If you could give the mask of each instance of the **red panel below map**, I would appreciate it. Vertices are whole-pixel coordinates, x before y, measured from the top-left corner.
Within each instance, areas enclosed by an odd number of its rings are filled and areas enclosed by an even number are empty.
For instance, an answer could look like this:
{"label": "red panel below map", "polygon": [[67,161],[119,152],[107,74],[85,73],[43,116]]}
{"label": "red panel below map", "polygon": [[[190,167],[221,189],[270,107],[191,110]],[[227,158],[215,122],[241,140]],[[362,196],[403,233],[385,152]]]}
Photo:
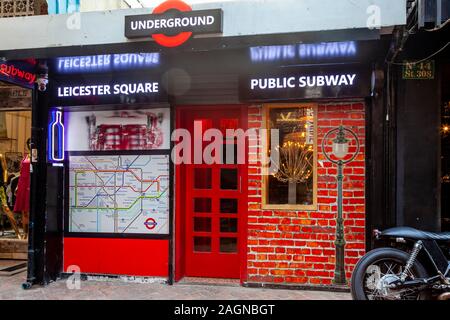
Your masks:
{"label": "red panel below map", "polygon": [[165,240],[133,239],[115,239],[93,238],[64,238],[64,270],[67,271],[69,266],[74,265],[79,266],[81,273],[94,274],[143,276],[168,277],[168,262],[169,242]]}

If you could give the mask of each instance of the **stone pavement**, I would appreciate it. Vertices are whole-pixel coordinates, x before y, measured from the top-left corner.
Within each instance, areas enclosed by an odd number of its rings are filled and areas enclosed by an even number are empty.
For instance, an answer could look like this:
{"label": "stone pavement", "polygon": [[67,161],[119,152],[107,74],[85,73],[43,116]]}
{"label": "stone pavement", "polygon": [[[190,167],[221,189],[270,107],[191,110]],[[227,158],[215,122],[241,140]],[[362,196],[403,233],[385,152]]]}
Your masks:
{"label": "stone pavement", "polygon": [[314,291],[242,288],[233,284],[225,285],[205,285],[188,283],[176,284],[172,286],[159,283],[129,283],[118,280],[102,281],[81,281],[81,289],[69,290],[66,285],[66,280],[60,280],[45,287],[35,286],[29,290],[22,290],[21,285],[27,277],[25,272],[9,277],[0,277],[0,300],[22,300],[26,299],[39,300],[129,300],[209,300],[349,300],[351,294]]}

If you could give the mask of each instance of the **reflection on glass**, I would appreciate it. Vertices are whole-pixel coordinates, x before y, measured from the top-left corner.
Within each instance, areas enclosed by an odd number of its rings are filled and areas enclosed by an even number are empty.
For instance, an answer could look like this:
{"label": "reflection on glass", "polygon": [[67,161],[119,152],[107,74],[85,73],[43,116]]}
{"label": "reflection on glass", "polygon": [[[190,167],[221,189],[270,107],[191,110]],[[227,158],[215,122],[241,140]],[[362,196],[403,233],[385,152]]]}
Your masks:
{"label": "reflection on glass", "polygon": [[221,213],[234,214],[238,213],[238,199],[220,199],[220,211]]}
{"label": "reflection on glass", "polygon": [[238,252],[237,243],[237,238],[220,238],[220,252],[223,253],[236,253]]}
{"label": "reflection on glass", "polygon": [[197,189],[211,189],[212,187],[212,169],[210,168],[198,168],[194,169],[194,188]]}
{"label": "reflection on glass", "polygon": [[233,218],[221,218],[220,221],[220,232],[225,233],[236,233],[238,229],[238,220]]}
{"label": "reflection on glass", "polygon": [[237,190],[238,188],[238,170],[236,169],[221,169],[221,189],[224,190]]}
{"label": "reflection on glass", "polygon": [[211,213],[212,209],[212,202],[210,198],[195,198],[194,201],[194,212],[199,213]]}
{"label": "reflection on glass", "polygon": [[211,252],[211,238],[207,237],[194,237],[194,251],[197,252]]}
{"label": "reflection on glass", "polygon": [[194,219],[194,231],[197,232],[211,232],[211,220],[210,218],[196,217]]}
{"label": "reflection on glass", "polygon": [[266,200],[267,204],[296,205],[312,205],[314,201],[313,197],[314,181],[314,143],[315,145],[314,109],[310,107],[292,107],[288,108],[269,108],[269,129],[279,129],[279,141],[273,141],[278,147],[280,164],[277,172],[269,176],[267,180],[267,189]]}

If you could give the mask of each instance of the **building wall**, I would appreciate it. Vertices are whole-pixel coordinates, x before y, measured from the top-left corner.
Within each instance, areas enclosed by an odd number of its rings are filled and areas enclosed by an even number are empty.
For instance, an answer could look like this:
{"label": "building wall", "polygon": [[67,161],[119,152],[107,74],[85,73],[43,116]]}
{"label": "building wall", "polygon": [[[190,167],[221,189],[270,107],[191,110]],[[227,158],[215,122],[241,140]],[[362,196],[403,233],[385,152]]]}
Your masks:
{"label": "building wall", "polygon": [[[389,28],[396,25],[404,25],[406,21],[406,0],[361,0],[357,1],[345,0],[300,1],[296,0],[265,0],[262,6],[259,1],[230,0],[216,3],[202,3],[192,5],[193,10],[215,9],[222,8],[224,12],[223,27],[223,37],[236,37],[255,36],[307,32],[322,32],[338,30],[344,30],[367,29],[369,20],[374,17],[366,12],[375,5],[379,7],[381,14],[379,23],[381,28]],[[78,46],[127,43],[124,33],[124,17],[129,15],[148,14],[151,9],[147,8],[140,9],[117,10],[83,13],[81,24],[74,23],[77,28],[68,28],[68,16],[63,15],[39,16],[17,19],[0,19],[0,31],[13,36],[2,39],[0,43],[0,51]],[[365,33],[364,39],[378,39],[377,31]],[[48,32],[29,32],[29,30],[48,30]],[[148,42],[148,38],[144,38],[140,41]]]}
{"label": "building wall", "polygon": [[82,12],[97,11],[109,10],[122,9],[129,8],[129,6],[122,0],[98,0],[94,1],[90,0],[81,0],[80,3],[80,11]]}
{"label": "building wall", "polygon": [[[337,208],[337,186],[335,178],[337,173],[336,167],[325,159],[321,149],[322,138],[330,130],[342,125],[353,130],[358,135],[361,145],[359,156],[344,168],[344,208],[346,249],[345,254],[346,271],[348,280],[355,265],[365,252],[365,219],[366,215],[365,196],[365,108],[363,103],[345,103],[341,104],[320,104],[318,108],[318,211],[301,211],[261,210],[262,196],[262,169],[260,164],[249,165],[249,173],[248,253],[247,251],[248,282],[256,283],[319,285],[330,285],[334,276],[335,262],[335,248],[334,244]],[[249,128],[263,128],[263,107],[253,106],[249,108]],[[250,157],[258,157],[257,141],[250,141]]]}

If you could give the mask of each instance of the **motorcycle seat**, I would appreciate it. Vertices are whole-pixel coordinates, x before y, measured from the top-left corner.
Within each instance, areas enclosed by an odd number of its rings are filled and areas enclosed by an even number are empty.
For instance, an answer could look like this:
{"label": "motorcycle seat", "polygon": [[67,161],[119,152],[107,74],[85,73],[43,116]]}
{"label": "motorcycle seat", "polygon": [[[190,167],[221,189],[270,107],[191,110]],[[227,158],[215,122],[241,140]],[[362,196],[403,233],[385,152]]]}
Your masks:
{"label": "motorcycle seat", "polygon": [[423,231],[414,228],[408,227],[397,227],[395,228],[387,229],[381,233],[381,236],[388,237],[404,238],[408,239],[419,240],[425,240],[446,241],[450,241],[450,232],[446,232],[438,233]]}

